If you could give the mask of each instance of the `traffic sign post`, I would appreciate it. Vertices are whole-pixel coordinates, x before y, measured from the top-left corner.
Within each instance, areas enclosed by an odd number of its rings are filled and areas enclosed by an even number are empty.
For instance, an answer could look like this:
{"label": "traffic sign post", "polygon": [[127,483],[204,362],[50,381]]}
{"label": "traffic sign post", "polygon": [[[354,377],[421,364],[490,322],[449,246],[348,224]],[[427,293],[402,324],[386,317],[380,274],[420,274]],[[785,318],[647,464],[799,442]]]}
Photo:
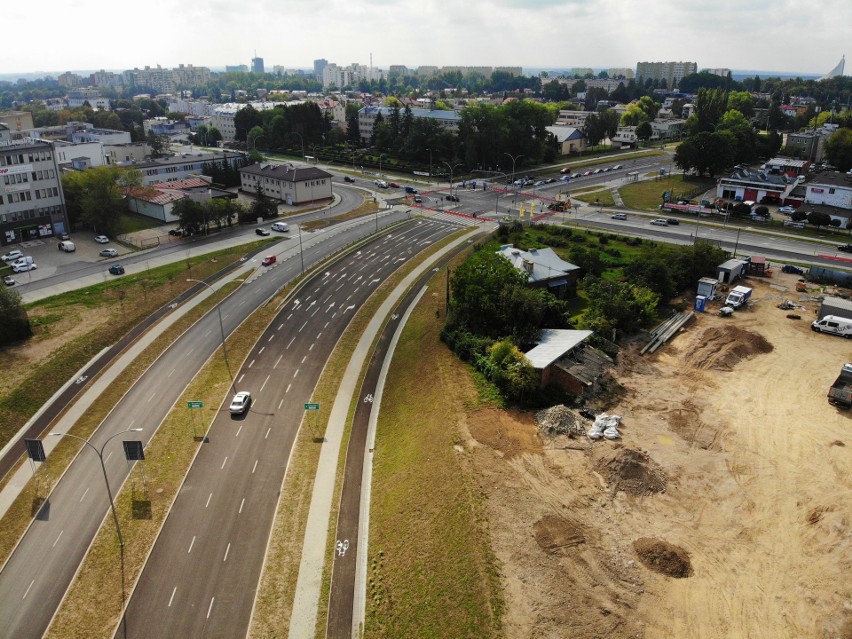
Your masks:
{"label": "traffic sign post", "polygon": [[[186,406],[190,409],[199,409],[203,408],[204,404],[200,401],[188,401]],[[191,421],[193,432],[194,439],[198,442],[199,438],[197,434],[197,430],[195,424],[195,417],[191,417]]]}
{"label": "traffic sign post", "polygon": [[314,420],[314,424],[311,430],[314,434],[314,440],[318,439],[317,430],[318,412],[320,409],[320,403],[305,403],[304,406],[305,411],[311,412],[316,411]]}

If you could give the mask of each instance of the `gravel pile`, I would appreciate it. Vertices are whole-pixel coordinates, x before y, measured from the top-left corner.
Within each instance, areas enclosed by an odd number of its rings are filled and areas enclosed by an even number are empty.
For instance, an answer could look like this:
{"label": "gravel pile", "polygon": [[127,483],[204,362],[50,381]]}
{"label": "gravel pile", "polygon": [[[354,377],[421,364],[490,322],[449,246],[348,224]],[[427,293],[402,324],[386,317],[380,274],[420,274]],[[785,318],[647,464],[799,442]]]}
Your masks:
{"label": "gravel pile", "polygon": [[574,411],[564,405],[558,405],[538,412],[536,415],[537,424],[540,431],[552,435],[566,435],[570,437],[579,437],[585,435],[585,427],[582,418]]}

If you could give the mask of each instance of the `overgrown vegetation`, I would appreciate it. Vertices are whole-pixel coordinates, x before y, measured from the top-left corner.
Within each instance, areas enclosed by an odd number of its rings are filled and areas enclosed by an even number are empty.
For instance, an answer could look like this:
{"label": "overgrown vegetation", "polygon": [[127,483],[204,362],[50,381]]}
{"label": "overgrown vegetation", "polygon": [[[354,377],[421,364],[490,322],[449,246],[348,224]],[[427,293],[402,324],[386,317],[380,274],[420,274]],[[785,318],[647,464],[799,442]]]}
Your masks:
{"label": "overgrown vegetation", "polygon": [[[609,339],[629,335],[656,322],[662,305],[680,292],[691,288],[700,277],[712,274],[716,266],[727,258],[727,253],[711,244],[699,242],[692,246],[678,246],[548,225],[534,225],[527,227],[516,223],[500,227],[494,240],[483,245],[456,269],[451,279],[452,294],[449,315],[440,337],[461,359],[469,363],[500,390],[504,398],[513,402],[535,404],[538,398],[534,373],[521,352],[533,344],[542,328],[584,328]],[[514,268],[497,250],[503,244],[512,244],[522,250],[550,247],[563,259],[582,268],[577,297],[569,301],[559,300],[545,290],[527,287],[527,274]]]}

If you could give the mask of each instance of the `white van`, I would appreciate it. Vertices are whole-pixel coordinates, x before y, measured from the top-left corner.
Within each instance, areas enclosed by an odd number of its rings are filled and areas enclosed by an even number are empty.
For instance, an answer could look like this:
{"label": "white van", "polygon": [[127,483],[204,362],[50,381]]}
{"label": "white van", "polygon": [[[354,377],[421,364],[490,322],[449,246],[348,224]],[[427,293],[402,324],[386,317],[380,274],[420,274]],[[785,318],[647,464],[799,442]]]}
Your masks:
{"label": "white van", "polygon": [[59,241],[58,246],[59,250],[66,252],[74,252],[76,249],[75,244],[69,240]]}
{"label": "white van", "polygon": [[812,328],[814,331],[839,335],[846,338],[852,338],[852,320],[838,316],[832,315],[826,315],[825,317],[812,323]]}
{"label": "white van", "polygon": [[288,224],[283,222],[276,222],[271,225],[272,230],[282,232],[288,232],[289,228]]}

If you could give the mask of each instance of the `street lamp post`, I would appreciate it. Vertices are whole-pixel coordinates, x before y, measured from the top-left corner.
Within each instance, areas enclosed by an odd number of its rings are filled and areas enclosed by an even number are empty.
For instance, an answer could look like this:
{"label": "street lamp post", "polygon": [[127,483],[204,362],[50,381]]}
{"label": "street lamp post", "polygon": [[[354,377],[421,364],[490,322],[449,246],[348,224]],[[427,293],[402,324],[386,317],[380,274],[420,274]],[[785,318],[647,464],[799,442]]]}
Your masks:
{"label": "street lamp post", "polygon": [[452,165],[445,161],[442,162],[449,168],[450,174],[450,179],[449,183],[450,191],[451,196],[453,193],[453,172],[456,167],[462,166],[462,163],[459,163]]}
{"label": "street lamp post", "polygon": [[304,140],[301,134],[297,132],[293,131],[292,134],[297,136],[300,138],[302,154],[302,159],[306,158],[305,157],[304,144]]}
{"label": "street lamp post", "polygon": [[141,432],[143,428],[133,428],[116,433],[107,439],[99,449],[88,440],[78,436],[67,433],[55,432],[50,433],[51,436],[68,437],[81,441],[95,451],[100,461],[109,499],[111,509],[113,516],[120,547],[123,549],[124,544],[122,536],[112,493],[109,483],[104,461],[103,453],[106,446],[111,440],[123,434],[131,432]]}
{"label": "street lamp post", "polygon": [[516,160],[521,158],[524,154],[520,154],[516,156],[511,155],[507,152],[504,152],[504,155],[507,155],[512,161],[512,167],[511,180],[513,187],[515,180],[515,164]]}
{"label": "street lamp post", "polygon": [[[234,379],[230,367],[227,355],[225,336],[220,304],[217,303],[216,307],[219,321],[222,345],[224,358],[231,382],[232,392],[236,394]],[[201,280],[193,279],[187,279],[186,282],[193,282],[201,284],[205,286],[215,293],[215,289],[209,284]]]}
{"label": "street lamp post", "polygon": [[382,162],[384,155],[385,154],[380,154],[379,159],[379,178],[383,178],[382,166]]}
{"label": "street lamp post", "polygon": [[303,275],[305,271],[304,260],[302,242],[302,237],[301,224],[297,225],[300,249],[301,269]]}
{"label": "street lamp post", "polygon": [[431,183],[432,179],[432,150],[433,149],[430,148],[426,149],[429,153],[429,180]]}

